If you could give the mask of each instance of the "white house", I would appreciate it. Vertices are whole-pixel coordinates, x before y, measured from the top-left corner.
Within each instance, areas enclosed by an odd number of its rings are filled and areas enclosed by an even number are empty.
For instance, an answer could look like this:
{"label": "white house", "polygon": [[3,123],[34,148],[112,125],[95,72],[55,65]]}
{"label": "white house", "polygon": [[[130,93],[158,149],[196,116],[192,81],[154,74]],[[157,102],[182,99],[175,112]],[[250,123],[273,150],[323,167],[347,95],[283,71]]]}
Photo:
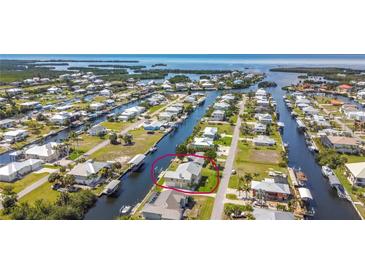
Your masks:
{"label": "white house", "polygon": [[215,139],[217,135],[218,131],[219,130],[215,127],[207,127],[204,129],[203,136],[203,137],[213,139]]}
{"label": "white house", "polygon": [[19,105],[27,109],[34,109],[41,108],[42,106],[39,102],[35,101],[30,101],[22,103]]}
{"label": "white house", "polygon": [[160,112],[158,117],[160,121],[171,121],[175,116],[176,118],[176,115],[170,112]]}
{"label": "white house", "polygon": [[215,110],[227,110],[230,106],[230,105],[224,102],[218,102],[214,104],[213,107]]}
{"label": "white house", "polygon": [[267,94],[266,90],[265,90],[261,88],[257,90],[255,94],[255,96],[266,96]]}
{"label": "white house", "polygon": [[365,186],[365,162],[360,162],[356,163],[351,163],[345,164],[346,172],[348,176],[349,181],[354,185],[363,186]]}
{"label": "white house", "polygon": [[267,136],[261,135],[258,136],[252,139],[253,144],[257,146],[274,146],[276,143],[277,142],[273,139]]}
{"label": "white house", "polygon": [[90,105],[90,109],[93,110],[97,111],[100,110],[104,109],[105,108],[105,104],[104,103],[96,102],[95,103],[91,103]]}
{"label": "white house", "polygon": [[313,107],[311,106],[309,106],[302,109],[302,110],[305,114],[312,115],[318,115],[319,113],[319,111]]}
{"label": "white house", "polygon": [[214,145],[213,139],[212,138],[208,138],[204,137],[203,138],[195,137],[193,141],[190,145],[191,146],[194,148],[202,150],[205,150],[213,147]]}
{"label": "white house", "polygon": [[182,188],[186,189],[198,184],[200,180],[202,167],[201,165],[195,162],[189,162],[181,164],[180,164],[175,171],[166,171],[164,178],[165,184],[172,187]]}
{"label": "white house", "polygon": [[4,129],[7,128],[13,127],[15,123],[15,120],[11,119],[2,119],[4,120],[0,120],[0,128]]}
{"label": "white house", "polygon": [[61,113],[54,114],[54,115],[49,118],[51,119],[49,119],[51,123],[60,125],[64,125],[68,122],[69,122],[71,117],[70,113],[66,112],[59,112]]}
{"label": "white house", "polygon": [[256,123],[254,127],[255,134],[256,133],[264,134],[266,133],[266,129],[267,129],[266,125],[261,123]]}
{"label": "white house", "polygon": [[26,150],[24,154],[25,154],[26,158],[31,159],[37,159],[41,160],[45,162],[52,162],[58,160],[61,155],[61,151],[56,148],[59,146],[59,143],[54,142],[50,142],[41,146],[37,145],[36,145]]}
{"label": "white house", "polygon": [[254,117],[261,123],[267,125],[272,123],[272,116],[270,114],[266,113],[260,114],[262,113],[256,113]]}
{"label": "white house", "polygon": [[225,118],[225,112],[221,110],[216,110],[212,112],[211,116],[211,120],[216,121],[223,121]]}
{"label": "white house", "polygon": [[101,176],[98,174],[101,169],[110,167],[110,164],[105,162],[88,161],[86,162],[77,164],[68,174],[72,175],[75,177],[76,183],[91,186],[93,187],[97,185],[101,180]]}
{"label": "white house", "polygon": [[99,124],[93,126],[88,130],[88,134],[89,134],[93,136],[99,136],[101,134],[105,134],[107,133],[107,129],[103,126]]}
{"label": "white house", "polygon": [[11,182],[22,178],[26,174],[39,169],[42,165],[42,161],[37,159],[28,159],[28,160],[21,162],[12,162],[0,168],[0,181],[9,182]]}
{"label": "white house", "polygon": [[104,89],[102,90],[98,93],[102,96],[111,96],[112,94],[111,90],[107,89]]}
{"label": "white house", "polygon": [[3,135],[5,141],[8,142],[15,142],[24,140],[28,135],[28,131],[26,130],[20,129],[16,129],[18,130],[13,130],[5,132]]}
{"label": "white house", "polygon": [[47,89],[48,94],[49,93],[53,94],[62,92],[62,89],[58,87],[53,86]]}

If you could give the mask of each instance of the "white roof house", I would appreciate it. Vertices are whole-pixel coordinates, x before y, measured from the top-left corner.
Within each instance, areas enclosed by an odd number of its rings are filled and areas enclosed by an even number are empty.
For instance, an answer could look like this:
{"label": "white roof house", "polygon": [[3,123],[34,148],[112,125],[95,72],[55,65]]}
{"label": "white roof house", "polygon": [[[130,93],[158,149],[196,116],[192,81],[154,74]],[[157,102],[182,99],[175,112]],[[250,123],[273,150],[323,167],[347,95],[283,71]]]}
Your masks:
{"label": "white roof house", "polygon": [[188,162],[186,163],[181,164],[177,167],[176,171],[166,171],[165,175],[164,176],[165,183],[169,186],[183,188],[187,188],[193,184],[198,184],[201,177],[201,174],[202,166],[199,164],[195,162]]}
{"label": "white roof house", "polygon": [[3,135],[5,141],[10,142],[16,141],[20,141],[24,139],[28,136],[28,131],[23,129],[16,129],[18,130],[13,130],[5,132]]}
{"label": "white roof house", "polygon": [[66,112],[61,112],[59,113],[54,115],[49,118],[51,119],[49,119],[51,123],[62,125],[66,124],[70,119],[71,117],[70,113]]}
{"label": "white roof house", "polygon": [[216,110],[212,112],[211,117],[210,119],[214,121],[223,121],[225,117],[225,112],[221,110]]}
{"label": "white roof house", "polygon": [[102,96],[111,96],[112,95],[112,91],[108,89],[104,89],[102,90],[98,93]]}
{"label": "white roof house", "polygon": [[171,121],[176,115],[174,113],[168,112],[160,112],[159,115],[159,120],[164,121]]}
{"label": "white roof house", "polygon": [[192,143],[191,144],[194,148],[201,149],[206,149],[210,148],[214,146],[214,143],[212,138],[208,138],[204,137],[203,138],[195,137]]}
{"label": "white roof house", "polygon": [[254,131],[257,133],[262,133],[260,134],[266,133],[267,126],[264,124],[260,123],[256,123],[254,127]]}
{"label": "white roof house", "polygon": [[48,92],[54,94],[52,93],[57,93],[62,91],[62,89],[58,87],[53,86],[53,87],[48,88],[47,90]]}
{"label": "white roof house", "polygon": [[217,136],[218,130],[216,127],[207,127],[204,129],[203,136],[203,137],[213,139]]}
{"label": "white roof house", "polygon": [[59,145],[59,143],[53,142],[49,142],[49,143],[42,145],[36,145],[26,150],[25,153],[26,157],[32,159],[39,159],[45,162],[50,162],[54,161],[58,159],[60,155],[60,151],[56,150]]}
{"label": "white roof house", "polygon": [[90,105],[90,109],[95,110],[100,110],[104,108],[105,106],[105,104],[103,103],[97,102],[92,103]]}
{"label": "white roof house", "polygon": [[267,93],[266,90],[265,90],[261,88],[257,90],[255,94],[257,96],[266,96]]}
{"label": "white roof house", "polygon": [[251,189],[254,190],[259,191],[263,191],[269,193],[273,193],[289,195],[291,194],[291,192],[288,184],[279,183],[275,182],[275,180],[271,178],[265,178],[264,180],[260,181],[252,181],[251,184]]}
{"label": "white roof house", "polygon": [[345,164],[345,167],[347,172],[349,176],[350,181],[353,185],[357,185],[364,186],[365,184],[365,162],[359,162],[355,163],[351,163]]}
{"label": "white roof house", "polygon": [[0,168],[0,181],[11,182],[20,179],[26,174],[32,171],[36,170],[40,168],[42,164],[42,161],[37,159],[28,159],[28,160],[21,162],[12,162]]}
{"label": "white roof house", "polygon": [[272,122],[272,116],[270,114],[266,113],[258,113],[253,116],[262,123],[265,124],[271,124]]}
{"label": "white roof house", "polygon": [[252,142],[257,146],[272,146],[276,144],[276,141],[273,139],[267,136],[261,135],[258,136],[252,139]]}
{"label": "white roof house", "polygon": [[103,168],[111,166],[109,165],[111,164],[104,162],[88,161],[86,162],[77,164],[68,174],[73,175],[75,178],[76,182],[80,184],[84,184],[89,186],[93,186],[97,185],[100,181],[101,177],[97,173]]}
{"label": "white roof house", "polygon": [[88,130],[88,134],[89,134],[93,136],[97,136],[101,134],[105,134],[107,131],[107,129],[103,126],[99,124],[93,126]]}
{"label": "white roof house", "polygon": [[218,102],[214,104],[213,107],[214,109],[219,110],[227,110],[230,106],[230,105],[224,102]]}

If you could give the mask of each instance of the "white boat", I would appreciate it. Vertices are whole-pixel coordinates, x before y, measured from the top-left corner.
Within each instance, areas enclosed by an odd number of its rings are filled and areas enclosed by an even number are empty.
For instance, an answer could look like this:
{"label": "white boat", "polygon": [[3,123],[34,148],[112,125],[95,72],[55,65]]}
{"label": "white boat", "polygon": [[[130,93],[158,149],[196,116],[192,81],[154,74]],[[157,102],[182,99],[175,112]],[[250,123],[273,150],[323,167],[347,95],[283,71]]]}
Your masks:
{"label": "white boat", "polygon": [[131,206],[122,206],[119,211],[120,215],[124,215],[129,213],[131,209]]}
{"label": "white boat", "polygon": [[332,169],[327,166],[323,166],[321,167],[322,171],[322,174],[326,177],[331,176],[329,175],[333,175],[333,173]]}
{"label": "white boat", "polygon": [[157,151],[157,147],[155,146],[154,146],[149,149],[150,153],[152,153],[156,151]]}

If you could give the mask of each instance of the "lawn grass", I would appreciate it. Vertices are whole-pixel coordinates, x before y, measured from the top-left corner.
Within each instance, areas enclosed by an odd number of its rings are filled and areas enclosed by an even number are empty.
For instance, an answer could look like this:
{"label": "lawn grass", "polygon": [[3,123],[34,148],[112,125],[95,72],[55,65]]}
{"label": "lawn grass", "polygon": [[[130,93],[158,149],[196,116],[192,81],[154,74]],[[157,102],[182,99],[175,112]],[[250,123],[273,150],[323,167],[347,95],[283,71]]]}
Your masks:
{"label": "lawn grass", "polygon": [[121,157],[128,157],[130,158],[138,154],[144,153],[151,147],[163,136],[163,132],[156,132],[153,134],[148,134],[143,128],[139,128],[139,129],[128,131],[133,137],[133,145],[126,145],[122,144],[114,145],[110,144],[92,154],[90,157],[91,158],[101,161],[115,160]]}
{"label": "lawn grass", "polygon": [[[202,171],[202,177],[203,183],[198,187],[197,191],[206,192],[212,191],[215,186],[216,186],[217,182],[217,173],[215,169],[203,168]],[[215,193],[217,190],[216,188]]]}
{"label": "lawn grass", "polygon": [[226,197],[227,199],[236,200],[238,199],[236,194],[226,194]]}
{"label": "lawn grass", "polygon": [[234,126],[231,125],[227,123],[217,124],[208,122],[201,123],[201,127],[203,132],[206,127],[216,127],[218,130],[218,134],[221,134],[232,135],[234,130]]}
{"label": "lawn grass", "polygon": [[39,180],[44,177],[48,175],[50,173],[44,172],[46,173],[31,173],[27,175],[20,180],[16,181],[12,183],[6,182],[0,182],[0,188],[2,188],[7,185],[10,185],[14,187],[13,191],[17,193],[18,193],[27,187],[31,185]]}
{"label": "lawn grass", "polygon": [[43,199],[44,200],[52,203],[56,201],[60,194],[60,192],[56,191],[51,188],[52,184],[51,184],[47,182],[42,185],[20,199],[19,202],[27,202],[30,204],[32,204],[37,200]]}
{"label": "lawn grass", "polygon": [[193,198],[196,204],[195,204],[193,209],[191,210],[193,211],[197,211],[197,215],[193,217],[189,217],[188,215],[188,219],[207,220],[209,220],[211,216],[214,203],[214,198],[205,196],[193,196]]}
{"label": "lawn grass", "polygon": [[101,138],[98,136],[92,136],[88,134],[85,133],[79,136],[78,135],[78,139],[72,142],[72,146],[75,150],[83,152],[87,152],[98,144],[102,142],[108,138],[106,137]]}
{"label": "lawn grass", "polygon": [[232,141],[232,137],[222,137],[218,139],[219,140],[214,141],[214,144],[225,146],[231,146]]}
{"label": "lawn grass", "polygon": [[101,123],[102,126],[106,127],[106,128],[116,132],[119,132],[131,125],[133,123],[127,122],[110,122],[106,121]]}
{"label": "lawn grass", "polygon": [[162,105],[157,105],[153,106],[148,110],[148,114],[152,114],[157,111],[166,106],[166,104],[160,104]]}

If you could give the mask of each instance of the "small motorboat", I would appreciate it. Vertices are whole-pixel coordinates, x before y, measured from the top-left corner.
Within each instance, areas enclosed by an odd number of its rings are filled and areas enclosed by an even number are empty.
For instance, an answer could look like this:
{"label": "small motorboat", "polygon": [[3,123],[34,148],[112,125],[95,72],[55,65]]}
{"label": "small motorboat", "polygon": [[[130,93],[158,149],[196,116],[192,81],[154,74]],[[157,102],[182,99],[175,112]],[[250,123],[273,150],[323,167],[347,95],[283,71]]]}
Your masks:
{"label": "small motorboat", "polygon": [[332,169],[327,166],[322,166],[322,174],[326,177],[328,177],[333,174],[333,173]]}
{"label": "small motorboat", "polygon": [[156,150],[157,152],[157,148],[158,147],[154,146],[150,148],[149,151],[151,153],[155,152]]}
{"label": "small motorboat", "polygon": [[124,215],[129,213],[131,209],[131,206],[129,206],[125,205],[127,206],[122,206],[119,211],[120,215]]}

